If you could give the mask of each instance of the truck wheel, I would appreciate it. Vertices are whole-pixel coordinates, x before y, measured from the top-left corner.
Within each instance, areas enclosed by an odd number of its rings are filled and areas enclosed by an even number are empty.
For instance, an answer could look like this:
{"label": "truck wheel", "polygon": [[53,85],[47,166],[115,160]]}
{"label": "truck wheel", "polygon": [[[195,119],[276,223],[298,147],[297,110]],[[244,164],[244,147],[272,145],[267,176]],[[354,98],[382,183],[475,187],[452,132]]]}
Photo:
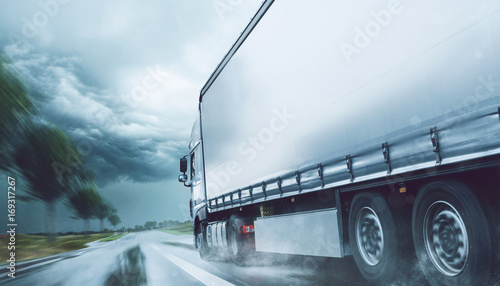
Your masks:
{"label": "truck wheel", "polygon": [[428,184],[422,187],[417,196],[413,210],[412,229],[414,243],[420,266],[426,277],[432,285],[478,285],[487,283],[491,262],[491,240],[487,220],[478,200],[469,188],[463,184],[452,181],[443,181]]}
{"label": "truck wheel", "polygon": [[380,194],[372,192],[364,192],[356,195],[352,201],[349,216],[349,234],[350,244],[355,261],[360,271],[367,281],[373,284],[380,285],[388,285],[394,280],[393,277],[398,267],[398,263],[401,263],[400,252],[394,219],[388,206],[385,199]]}
{"label": "truck wheel", "polygon": [[242,265],[245,260],[245,258],[243,246],[243,242],[240,234],[238,230],[238,226],[234,217],[229,220],[228,229],[228,248],[230,257],[233,262],[237,265]]}
{"label": "truck wheel", "polygon": [[203,227],[202,223],[200,223],[196,237],[197,241],[196,241],[200,256],[201,259],[205,260],[209,260],[209,255],[210,253],[209,248],[206,241],[203,229]]}

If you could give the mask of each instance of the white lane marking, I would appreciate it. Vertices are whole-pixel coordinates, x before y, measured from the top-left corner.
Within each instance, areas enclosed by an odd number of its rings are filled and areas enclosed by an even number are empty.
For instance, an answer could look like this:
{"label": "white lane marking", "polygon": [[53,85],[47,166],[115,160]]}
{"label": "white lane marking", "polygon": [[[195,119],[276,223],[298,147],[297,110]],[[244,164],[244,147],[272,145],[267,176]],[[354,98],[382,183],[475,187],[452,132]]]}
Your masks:
{"label": "white lane marking", "polygon": [[44,265],[54,263],[63,260],[63,258],[58,258],[56,259],[55,259],[39,263],[32,265],[31,265],[27,267],[18,266],[18,272],[20,273],[26,271],[30,269],[39,267],[44,266]]}
{"label": "white lane marking", "polygon": [[165,252],[153,244],[151,247],[162,254],[166,258],[175,264],[189,274],[201,282],[206,285],[228,286],[235,285],[214,275],[185,261],[169,253]]}

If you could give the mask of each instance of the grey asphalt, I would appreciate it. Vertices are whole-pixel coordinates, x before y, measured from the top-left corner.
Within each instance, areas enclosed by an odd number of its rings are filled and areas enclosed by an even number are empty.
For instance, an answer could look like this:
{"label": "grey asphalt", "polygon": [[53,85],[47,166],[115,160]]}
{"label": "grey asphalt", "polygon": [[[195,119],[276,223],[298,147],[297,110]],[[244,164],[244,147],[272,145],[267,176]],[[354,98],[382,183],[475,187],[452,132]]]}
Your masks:
{"label": "grey asphalt", "polygon": [[200,259],[198,253],[192,246],[192,235],[174,235],[158,231],[147,231],[138,233],[131,233],[115,241],[94,243],[85,249],[55,256],[53,260],[44,260],[40,264],[32,263],[24,270],[20,265],[15,279],[1,277],[0,284],[5,285],[123,285],[311,285],[366,285],[350,256],[344,259],[327,259],[308,257],[295,257],[275,255],[257,255],[251,259],[251,265],[241,266],[235,265],[223,257],[208,262]]}

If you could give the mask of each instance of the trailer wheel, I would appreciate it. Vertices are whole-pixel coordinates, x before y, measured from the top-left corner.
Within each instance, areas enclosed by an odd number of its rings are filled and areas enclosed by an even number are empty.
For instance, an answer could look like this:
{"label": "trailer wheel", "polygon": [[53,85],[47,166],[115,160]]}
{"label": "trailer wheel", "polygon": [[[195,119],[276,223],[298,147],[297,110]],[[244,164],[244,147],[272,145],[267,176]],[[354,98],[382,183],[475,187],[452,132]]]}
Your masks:
{"label": "trailer wheel", "polygon": [[228,228],[228,249],[231,260],[237,265],[242,265],[245,260],[244,250],[243,247],[243,242],[240,234],[238,230],[238,224],[236,223],[236,219],[233,215],[229,221]]}
{"label": "trailer wheel", "polygon": [[398,263],[401,263],[400,252],[394,219],[385,199],[380,194],[372,192],[364,192],[356,195],[352,201],[349,217],[349,234],[350,244],[355,261],[360,271],[367,281],[373,284],[380,285],[388,285],[393,281],[393,277],[398,267]]}
{"label": "trailer wheel", "polygon": [[200,222],[198,229],[198,231],[196,237],[196,241],[200,256],[201,259],[205,260],[209,260],[209,257],[210,251],[205,238],[206,237],[204,234],[203,224],[201,223]]}
{"label": "trailer wheel", "polygon": [[417,196],[413,210],[412,229],[414,243],[420,266],[426,277],[432,285],[478,285],[487,283],[492,258],[491,253],[491,242],[487,219],[478,200],[469,188],[461,183],[450,181],[442,181],[428,184],[422,187]]}

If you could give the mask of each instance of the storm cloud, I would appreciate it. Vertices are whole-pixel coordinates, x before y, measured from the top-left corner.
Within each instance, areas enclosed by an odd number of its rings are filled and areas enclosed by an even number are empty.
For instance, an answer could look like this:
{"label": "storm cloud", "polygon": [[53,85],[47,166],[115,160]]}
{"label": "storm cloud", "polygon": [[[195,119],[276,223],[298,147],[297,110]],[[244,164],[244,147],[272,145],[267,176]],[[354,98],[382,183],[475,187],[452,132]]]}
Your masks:
{"label": "storm cloud", "polygon": [[[173,170],[169,168],[186,149],[188,137],[186,132],[190,127],[179,124],[168,125],[170,119],[168,107],[164,108],[163,118],[148,111],[141,104],[147,105],[148,96],[155,100],[155,95],[142,86],[138,86],[137,91],[132,90],[129,94],[115,94],[111,91],[89,85],[81,80],[83,73],[77,70],[80,64],[77,58],[41,54],[29,46],[10,45],[5,47],[5,52],[11,59],[15,68],[19,71],[31,90],[38,96],[39,105],[38,116],[47,121],[54,123],[68,132],[75,141],[81,154],[85,157],[89,165],[94,168],[101,185],[120,180],[129,180],[140,182],[161,180],[175,175]],[[145,76],[150,81],[149,85],[167,92],[171,89],[168,85],[168,73],[151,69],[151,76],[146,69]],[[178,92],[195,92],[195,85],[191,86],[187,84]],[[195,119],[189,118],[188,123]]]}

